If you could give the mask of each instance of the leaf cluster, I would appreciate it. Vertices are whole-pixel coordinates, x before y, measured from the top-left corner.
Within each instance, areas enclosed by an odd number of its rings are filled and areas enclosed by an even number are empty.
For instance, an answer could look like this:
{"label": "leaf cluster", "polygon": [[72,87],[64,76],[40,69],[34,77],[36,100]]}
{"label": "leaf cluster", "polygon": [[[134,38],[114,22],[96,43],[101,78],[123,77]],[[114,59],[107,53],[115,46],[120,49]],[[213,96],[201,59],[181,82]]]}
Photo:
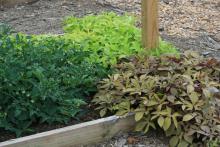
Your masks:
{"label": "leaf cluster", "polygon": [[179,57],[171,56],[172,55],[157,57],[132,57],[124,60],[116,66],[118,70],[118,74],[115,74],[106,79],[102,80],[98,86],[99,91],[94,98],[93,102],[99,105],[100,115],[103,116],[109,112],[114,113],[117,115],[126,115],[131,112],[135,114],[135,119],[137,122],[136,131],[141,131],[148,132],[150,128],[157,129],[162,129],[166,134],[166,135],[171,137],[170,142],[170,146],[186,147],[199,145],[198,143],[204,142],[215,139],[220,137],[220,108],[219,96],[213,91],[217,91],[220,87],[220,62],[212,58],[204,58],[198,55],[197,53],[188,51],[183,54]]}
{"label": "leaf cluster", "polygon": [[[4,24],[0,24],[0,128],[15,132],[18,137],[21,133],[31,131],[30,126],[35,123],[44,122],[50,123],[57,122],[67,122],[70,118],[75,116],[80,110],[80,106],[85,103],[82,99],[84,99],[96,91],[96,82],[111,72],[108,67],[115,65],[119,59],[138,53],[143,54],[143,50],[141,46],[141,30],[135,26],[136,21],[134,17],[126,15],[120,16],[113,13],[105,13],[97,16],[92,15],[81,18],[69,17],[64,23],[64,29],[66,33],[62,35],[32,35],[30,36],[16,33],[13,35],[10,27]],[[177,53],[176,49],[171,45],[161,40],[160,47],[152,52],[145,53],[157,56],[164,53]]]}
{"label": "leaf cluster", "polygon": [[75,45],[72,42],[60,37],[45,37],[41,39],[34,36],[30,36],[19,34],[12,35],[6,31],[3,31],[0,36],[0,128],[14,132],[19,136],[23,133],[31,131],[30,126],[37,123],[52,123],[56,122],[67,123],[69,119],[75,117],[81,110],[81,106],[85,104],[86,97],[87,97],[96,91],[96,83],[103,77],[107,76],[107,70],[100,65],[99,64],[86,62],[85,59],[91,54],[88,52],[75,49]]}
{"label": "leaf cluster", "polygon": [[[143,54],[144,51],[142,47],[141,38],[141,29],[136,26],[136,18],[128,15],[124,15],[120,16],[114,13],[105,13],[98,15],[89,15],[82,18],[70,17],[67,18],[64,23],[64,29],[65,33],[64,37],[73,40],[73,42],[78,44],[78,46],[87,51],[91,51],[91,58],[88,60],[91,62],[96,62],[100,63],[105,66],[115,65],[119,59],[132,55],[138,54]],[[168,53],[177,53],[176,48],[169,44],[164,41],[160,41],[160,47],[150,52],[145,52],[144,54],[152,55],[157,56],[161,54]]]}
{"label": "leaf cluster", "polygon": [[216,139],[214,140],[212,140],[207,143],[207,147],[219,147],[220,145],[220,140]]}

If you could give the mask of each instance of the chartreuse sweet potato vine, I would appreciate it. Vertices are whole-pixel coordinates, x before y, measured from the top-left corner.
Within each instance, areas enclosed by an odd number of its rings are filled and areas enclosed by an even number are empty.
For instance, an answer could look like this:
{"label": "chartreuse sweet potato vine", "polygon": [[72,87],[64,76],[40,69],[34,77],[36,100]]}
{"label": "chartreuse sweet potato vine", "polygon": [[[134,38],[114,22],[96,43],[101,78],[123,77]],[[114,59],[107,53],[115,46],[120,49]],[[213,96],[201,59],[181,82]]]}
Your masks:
{"label": "chartreuse sweet potato vine", "polygon": [[[105,13],[100,15],[92,15],[86,16],[82,18],[70,17],[65,20],[64,27],[65,33],[66,31],[65,37],[71,39],[85,50],[88,51],[92,51],[90,61],[95,62],[101,63],[106,66],[116,64],[118,59],[128,56],[133,55],[138,53],[143,54],[144,51],[141,45],[141,29],[135,26],[136,19],[134,17],[126,15],[120,16],[113,13]],[[160,46],[159,48],[146,53],[151,55],[158,56],[165,53],[178,54],[177,50],[170,44],[160,40]]]}
{"label": "chartreuse sweet potato vine", "polygon": [[[98,86],[99,91],[94,98],[93,102],[99,105],[100,115],[103,116],[110,112],[116,113],[116,115],[126,115],[132,111],[135,115],[135,119],[137,122],[136,131],[141,131],[148,132],[150,128],[157,129],[162,128],[167,136],[171,136],[170,143],[170,147],[175,147],[200,146],[210,140],[216,140],[220,139],[220,106],[219,97],[212,92],[220,88],[220,62],[212,58],[208,59],[202,57],[193,52],[186,52],[178,58],[171,56],[132,58],[117,65],[118,73],[113,75],[106,79],[102,80]],[[210,145],[217,144],[217,140],[216,142],[210,142]]]}

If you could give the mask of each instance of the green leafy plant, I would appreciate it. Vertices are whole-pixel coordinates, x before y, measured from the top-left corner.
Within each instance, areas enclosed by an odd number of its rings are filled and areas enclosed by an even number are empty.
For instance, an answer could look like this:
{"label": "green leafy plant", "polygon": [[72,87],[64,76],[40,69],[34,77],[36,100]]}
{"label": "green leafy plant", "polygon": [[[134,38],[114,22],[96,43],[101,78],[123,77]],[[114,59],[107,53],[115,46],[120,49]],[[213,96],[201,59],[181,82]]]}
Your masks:
{"label": "green leafy plant", "polygon": [[208,142],[206,146],[209,147],[219,147],[220,145],[220,140],[216,139],[214,140],[212,140]]}
{"label": "green leafy plant", "polygon": [[177,57],[179,56],[179,52],[172,44],[162,40],[161,38],[160,41],[159,46],[158,48],[146,51],[145,50],[145,55],[155,56],[166,55],[164,54],[169,55],[175,55]]}
{"label": "green leafy plant", "polygon": [[66,33],[62,35],[27,35],[16,33],[12,35],[11,28],[4,24],[0,24],[0,128],[14,132],[19,136],[23,133],[30,131],[31,124],[47,122],[48,123],[59,122],[66,123],[71,118],[76,116],[80,110],[80,106],[86,103],[83,101],[89,96],[96,92],[96,83],[112,71],[108,69],[118,63],[118,60],[136,54],[143,54],[159,56],[160,54],[173,53],[177,52],[173,46],[160,40],[160,47],[150,52],[144,51],[141,46],[141,30],[135,26],[135,18],[127,15],[119,16],[113,13],[105,13],[97,16],[92,15],[81,18],[69,17],[64,23],[64,29]]}
{"label": "green leafy plant", "polygon": [[100,15],[92,15],[86,16],[82,18],[70,17],[65,20],[64,25],[64,29],[66,33],[64,37],[72,40],[76,44],[84,50],[91,51],[91,58],[88,60],[91,62],[97,62],[107,66],[116,64],[119,59],[132,55],[139,53],[139,54],[143,54],[145,52],[145,54],[157,56],[168,53],[177,53],[177,49],[170,44],[164,41],[160,41],[160,48],[156,49],[149,52],[144,51],[142,47],[141,42],[141,29],[135,26],[136,21],[135,17],[127,15],[120,16],[114,13],[104,13]]}
{"label": "green leafy plant", "polygon": [[10,26],[4,23],[0,23],[0,37],[5,37],[3,36],[8,35],[12,33],[12,30]]}
{"label": "green leafy plant", "polygon": [[41,123],[45,122],[50,124],[56,122],[67,123],[70,119],[75,117],[81,110],[81,106],[85,104],[86,98],[96,91],[96,84],[101,78],[106,76],[108,72],[107,69],[98,64],[86,62],[85,59],[89,57],[90,53],[88,52],[75,49],[75,45],[70,41],[61,37],[43,37],[43,38],[17,34],[12,35],[4,29],[0,35],[0,128],[14,132],[19,136],[23,133],[31,131],[30,126],[34,123]]}
{"label": "green leafy plant", "polygon": [[94,98],[93,102],[98,105],[98,109],[100,110],[100,115],[103,116],[110,112],[119,115],[126,115],[131,112],[135,114],[135,119],[137,122],[136,131],[141,131],[148,132],[150,128],[164,130],[165,134],[171,137],[170,142],[170,146],[186,147],[190,145],[193,146],[200,146],[200,143],[208,140],[219,139],[220,135],[220,108],[219,97],[215,96],[211,89],[220,89],[220,62],[212,58],[208,59],[204,58],[193,52],[187,52],[179,57],[168,55],[170,56],[152,57],[132,57],[129,59],[125,59],[117,65],[118,73],[113,75],[108,78],[101,81],[98,87],[99,91]]}

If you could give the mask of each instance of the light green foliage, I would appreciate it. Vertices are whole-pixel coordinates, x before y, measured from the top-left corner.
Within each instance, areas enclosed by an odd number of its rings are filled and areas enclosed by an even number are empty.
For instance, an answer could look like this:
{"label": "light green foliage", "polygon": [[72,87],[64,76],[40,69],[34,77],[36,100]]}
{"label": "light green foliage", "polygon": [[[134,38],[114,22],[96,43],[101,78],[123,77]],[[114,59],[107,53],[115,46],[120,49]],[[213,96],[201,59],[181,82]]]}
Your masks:
{"label": "light green foliage", "polygon": [[159,129],[163,129],[167,136],[171,137],[170,142],[170,146],[173,147],[199,146],[208,140],[218,138],[220,137],[220,113],[219,104],[216,97],[208,90],[211,88],[220,88],[220,63],[215,59],[206,59],[193,52],[186,52],[178,58],[174,56],[149,57],[135,58],[137,57],[131,58],[126,61],[122,62],[117,65],[118,73],[113,75],[108,78],[101,81],[98,87],[99,91],[94,98],[93,102],[98,105],[98,109],[100,109],[100,115],[103,116],[109,112],[114,113],[117,115],[126,115],[132,111],[135,115],[135,120],[137,121],[136,130],[139,131],[148,132],[150,128]]}
{"label": "light green foliage", "polygon": [[167,42],[160,39],[159,47],[157,48],[146,52],[147,54],[145,55],[149,55],[148,54],[152,56],[158,56],[166,54],[167,55],[172,55],[172,54],[177,56],[178,58],[179,54],[179,50],[178,52],[177,49],[171,44]]}
{"label": "light green foliage", "polygon": [[151,51],[146,51],[142,49],[141,42],[141,30],[135,26],[136,20],[134,17],[126,15],[120,16],[113,13],[106,13],[99,15],[91,15],[80,18],[71,17],[67,18],[65,22],[64,29],[66,33],[64,37],[73,40],[73,42],[78,44],[78,47],[80,47],[84,50],[92,52],[89,61],[94,62],[102,63],[106,66],[116,64],[118,59],[139,53],[140,54],[144,54],[158,56],[162,54],[173,54],[171,53],[177,54],[177,50],[170,44],[164,41],[160,41],[160,47]]}

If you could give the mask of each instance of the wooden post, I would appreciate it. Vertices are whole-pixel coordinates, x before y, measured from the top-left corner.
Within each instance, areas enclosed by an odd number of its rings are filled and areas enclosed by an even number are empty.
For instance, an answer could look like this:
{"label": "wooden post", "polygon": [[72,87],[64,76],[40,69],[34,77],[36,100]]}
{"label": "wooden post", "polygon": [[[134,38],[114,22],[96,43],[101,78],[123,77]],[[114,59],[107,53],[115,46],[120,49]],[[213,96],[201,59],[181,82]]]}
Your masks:
{"label": "wooden post", "polygon": [[146,49],[150,49],[157,48],[159,45],[159,38],[158,21],[158,0],[142,0],[142,39],[143,45]]}

